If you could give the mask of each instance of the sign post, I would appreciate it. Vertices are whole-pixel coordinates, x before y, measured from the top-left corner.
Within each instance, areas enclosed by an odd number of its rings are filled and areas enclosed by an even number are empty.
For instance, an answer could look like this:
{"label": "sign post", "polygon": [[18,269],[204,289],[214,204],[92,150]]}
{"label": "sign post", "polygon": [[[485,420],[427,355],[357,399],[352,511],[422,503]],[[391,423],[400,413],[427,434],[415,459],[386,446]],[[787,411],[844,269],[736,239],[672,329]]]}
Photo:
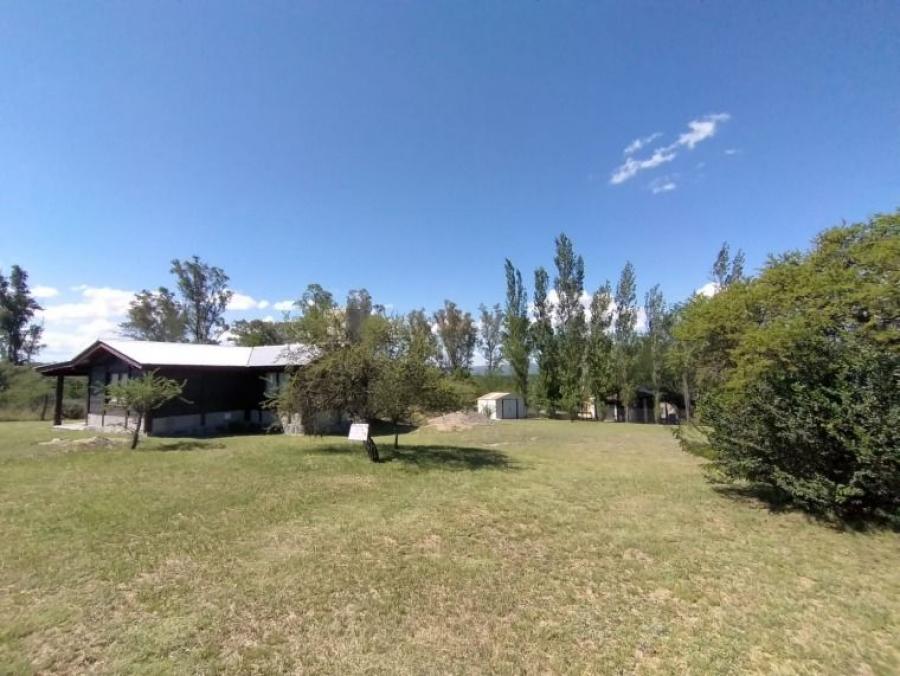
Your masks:
{"label": "sign post", "polygon": [[348,440],[355,442],[361,442],[363,443],[370,458],[373,462],[379,462],[380,459],[377,447],[371,437],[370,426],[368,423],[352,423],[350,429],[348,436]]}

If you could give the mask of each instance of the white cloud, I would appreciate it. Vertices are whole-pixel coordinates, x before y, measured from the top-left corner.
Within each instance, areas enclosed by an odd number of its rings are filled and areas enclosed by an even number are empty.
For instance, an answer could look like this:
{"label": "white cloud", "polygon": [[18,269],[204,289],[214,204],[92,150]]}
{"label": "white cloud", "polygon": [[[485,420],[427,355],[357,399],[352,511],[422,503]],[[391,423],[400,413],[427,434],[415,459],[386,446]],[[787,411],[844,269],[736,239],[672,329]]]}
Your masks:
{"label": "white cloud", "polygon": [[710,297],[714,296],[718,291],[718,285],[714,282],[711,281],[696,289],[695,293],[703,296]]}
{"label": "white cloud", "polygon": [[283,300],[277,302],[272,305],[273,309],[280,311],[288,311],[292,310],[295,306],[295,301],[291,300]]}
{"label": "white cloud", "polygon": [[268,316],[263,317],[262,321],[265,322],[269,323],[273,323],[275,322],[275,318],[271,315],[266,315]]}
{"label": "white cloud", "polygon": [[740,153],[740,150],[735,148],[729,148],[724,150],[724,154],[727,156],[732,156],[736,155]]}
{"label": "white cloud", "polygon": [[709,114],[699,120],[693,120],[688,123],[689,131],[681,134],[678,139],[677,144],[693,149],[698,143],[715,135],[719,123],[728,121],[731,116],[727,113]]}
{"label": "white cloud", "polygon": [[124,290],[105,287],[90,287],[85,284],[74,288],[81,293],[82,300],[78,302],[48,305],[41,314],[46,321],[54,321],[82,319],[110,318],[124,315],[134,295],[133,291]]}
{"label": "white cloud", "polygon": [[726,113],[716,113],[707,115],[699,119],[690,121],[688,125],[688,131],[680,134],[677,140],[668,145],[654,149],[651,155],[645,159],[638,159],[632,156],[635,152],[654,140],[658,137],[658,133],[634,141],[626,147],[624,153],[626,157],[625,161],[614,170],[610,178],[610,184],[617,185],[623,183],[642,171],[652,169],[675,159],[682,148],[687,148],[691,150],[699,143],[715,135],[720,124],[730,119],[730,115]]}
{"label": "white cloud", "polygon": [[617,185],[623,183],[634,176],[641,171],[654,168],[668,162],[674,160],[677,154],[667,147],[656,149],[650,157],[644,160],[637,160],[632,157],[630,157],[621,165],[615,170],[610,180],[610,184]]}
{"label": "white cloud", "polygon": [[227,309],[231,311],[243,311],[255,309],[264,309],[269,306],[269,302],[265,300],[257,300],[248,295],[237,292],[234,292],[228,304]]}
{"label": "white cloud", "polygon": [[31,294],[36,298],[50,298],[55,297],[59,295],[59,290],[53,287],[47,286],[39,286],[32,287]]}
{"label": "white cloud", "polygon": [[658,194],[673,191],[677,188],[677,184],[675,181],[675,177],[671,176],[665,176],[652,181],[648,186],[653,194]]}
{"label": "white cloud", "polygon": [[662,136],[662,132],[654,132],[654,133],[642,138],[635,139],[623,151],[626,156],[631,155],[651,143],[658,138]]}

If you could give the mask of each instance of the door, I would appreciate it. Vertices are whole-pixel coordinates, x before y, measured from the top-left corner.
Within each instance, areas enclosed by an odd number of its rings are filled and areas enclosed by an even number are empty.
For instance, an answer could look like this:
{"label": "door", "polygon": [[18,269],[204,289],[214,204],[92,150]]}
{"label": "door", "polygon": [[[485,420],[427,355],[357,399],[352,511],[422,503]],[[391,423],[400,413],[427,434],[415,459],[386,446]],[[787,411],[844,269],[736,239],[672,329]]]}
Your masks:
{"label": "door", "polygon": [[501,411],[502,415],[500,416],[504,419],[513,419],[517,418],[517,399],[501,399],[502,406]]}

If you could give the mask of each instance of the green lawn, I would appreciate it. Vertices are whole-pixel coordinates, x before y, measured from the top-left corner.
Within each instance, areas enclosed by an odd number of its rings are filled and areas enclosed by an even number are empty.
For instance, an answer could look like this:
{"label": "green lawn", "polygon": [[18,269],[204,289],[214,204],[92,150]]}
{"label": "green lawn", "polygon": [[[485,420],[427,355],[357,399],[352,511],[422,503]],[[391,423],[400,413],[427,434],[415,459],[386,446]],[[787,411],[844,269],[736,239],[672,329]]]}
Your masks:
{"label": "green lawn", "polygon": [[136,450],[68,451],[35,443],[61,434],[44,423],[0,423],[0,672],[268,673],[282,671],[433,673],[462,672],[729,673],[900,673],[900,536],[890,532],[842,532],[794,513],[773,513],[751,499],[723,493],[703,480],[702,459],[683,453],[665,428],[580,422],[513,421],[457,433],[417,432],[400,438],[406,447],[390,463],[369,464],[361,448],[339,439],[236,437],[200,441],[150,440]]}

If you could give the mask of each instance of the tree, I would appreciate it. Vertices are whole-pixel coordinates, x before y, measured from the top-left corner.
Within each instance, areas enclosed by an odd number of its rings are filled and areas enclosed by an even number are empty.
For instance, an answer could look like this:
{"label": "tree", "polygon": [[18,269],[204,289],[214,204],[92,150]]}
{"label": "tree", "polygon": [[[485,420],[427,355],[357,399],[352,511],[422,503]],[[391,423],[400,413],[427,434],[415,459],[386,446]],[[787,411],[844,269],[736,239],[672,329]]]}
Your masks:
{"label": "tree", "polygon": [[171,271],[176,277],[178,287],[182,297],[182,304],[187,326],[187,332],[191,342],[203,344],[214,344],[228,327],[224,319],[224,313],[233,293],[228,287],[229,278],[221,268],[209,265],[202,261],[195,255],[189,260],[183,261],[176,259],[172,261]]}
{"label": "tree", "polygon": [[583,257],[575,255],[572,242],[564,233],[556,238],[556,254],[554,260],[557,272],[554,282],[557,299],[556,311],[557,341],[559,348],[559,366],[560,404],[572,420],[576,419],[582,407],[584,398],[584,363],[587,329],[582,298],[584,291],[584,268]]}
{"label": "tree", "polygon": [[652,287],[645,297],[645,312],[647,323],[647,336],[652,384],[654,396],[654,421],[658,421],[659,414],[662,382],[662,372],[664,365],[665,351],[668,344],[669,324],[669,315],[663,294],[658,284]]}
{"label": "tree", "polygon": [[489,309],[482,303],[479,308],[480,314],[480,323],[478,344],[486,363],[487,373],[493,373],[499,368],[502,357],[502,337],[503,311],[498,303]]}
{"label": "tree", "polygon": [[270,345],[279,345],[288,342],[285,323],[256,319],[251,320],[238,320],[231,326],[232,340],[237,346],[252,347]]}
{"label": "tree", "polygon": [[443,348],[445,364],[450,373],[459,376],[465,376],[469,374],[473,358],[477,337],[477,330],[471,314],[463,311],[452,301],[446,300],[443,308],[435,313],[434,317],[437,328],[437,333]]}
{"label": "tree", "polygon": [[524,398],[526,407],[528,402],[528,381],[530,365],[530,350],[527,294],[523,284],[520,271],[514,267],[508,258],[505,263],[505,270],[507,286],[506,297],[506,306],[503,318],[503,328],[501,334],[501,356],[509,363],[513,373],[519,394]]}
{"label": "tree", "polygon": [[107,386],[106,393],[109,401],[134,413],[136,417],[131,444],[131,449],[136,448],[139,440],[139,434],[145,422],[147,413],[160,407],[167,402],[181,396],[185,383],[157,375],[155,370],[134,378],[130,378],[121,383]]}
{"label": "tree", "polygon": [[712,279],[716,286],[716,290],[723,290],[735,283],[744,280],[744,275],[743,271],[745,262],[745,255],[740,248],[733,258],[731,258],[729,244],[724,241],[716,257],[712,270]]}
{"label": "tree", "polygon": [[636,384],[633,378],[633,365],[636,335],[635,330],[637,317],[636,302],[636,279],[633,265],[628,261],[622,271],[615,294],[616,315],[614,325],[615,346],[616,384],[619,402],[625,407],[625,421],[629,421],[629,408],[634,400]]}
{"label": "tree", "polygon": [[[337,307],[331,294],[317,285],[310,285],[299,304],[301,315],[292,321],[291,332],[315,357],[308,365],[295,369],[279,398],[279,406],[284,410],[301,413],[305,426],[324,414],[345,413],[355,421],[371,423],[382,416],[395,424],[408,419],[416,406],[442,406],[442,396],[447,392],[445,380],[434,364],[435,344],[423,312],[411,312],[406,320],[390,319],[379,311],[357,313],[357,299],[364,297],[362,292],[353,292],[345,307]],[[365,445],[371,461],[379,461],[378,449],[370,438]],[[317,433],[313,424],[309,431]]]}
{"label": "tree", "polygon": [[42,325],[30,323],[36,312],[42,309],[30,292],[27,272],[17,265],[12,265],[8,279],[0,271],[0,345],[3,351],[3,357],[12,364],[19,365],[30,361],[41,347],[40,342],[43,331]]}
{"label": "tree", "polygon": [[535,272],[534,313],[534,321],[531,327],[531,341],[536,357],[538,372],[535,387],[535,399],[539,406],[543,407],[549,417],[554,417],[560,394],[559,375],[559,360],[558,347],[553,327],[553,307],[548,295],[549,276],[543,267],[539,267]]}
{"label": "tree", "polygon": [[130,304],[127,313],[127,320],[119,326],[125,336],[138,340],[170,342],[182,342],[186,341],[187,325],[187,317],[182,305],[171,291],[164,287],[160,287],[155,293],[145,289],[137,294]]}
{"label": "tree", "polygon": [[594,401],[595,420],[597,419],[608,395],[614,390],[613,343],[610,333],[612,322],[612,290],[608,281],[592,295],[591,304],[590,333],[587,347],[586,368],[587,388]]}
{"label": "tree", "polygon": [[678,329],[697,345],[698,369],[707,382],[699,404],[702,421],[710,428],[709,441],[715,455],[715,463],[724,478],[765,489],[759,494],[790,502],[811,512],[847,519],[881,519],[900,525],[900,269],[900,211],[864,222],[828,230],[817,237],[812,251],[771,257],[758,277],[731,285],[712,298],[694,304]]}

